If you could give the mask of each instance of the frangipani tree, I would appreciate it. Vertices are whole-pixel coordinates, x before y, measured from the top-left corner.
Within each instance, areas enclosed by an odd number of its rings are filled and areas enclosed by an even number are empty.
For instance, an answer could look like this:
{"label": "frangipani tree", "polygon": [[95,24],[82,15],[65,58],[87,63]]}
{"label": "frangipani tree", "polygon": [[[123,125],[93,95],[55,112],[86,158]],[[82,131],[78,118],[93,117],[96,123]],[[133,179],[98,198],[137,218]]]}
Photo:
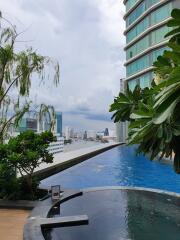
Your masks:
{"label": "frangipani tree", "polygon": [[[5,20],[1,15],[0,19],[1,23],[0,30],[0,140],[2,143],[11,124],[17,125],[20,119],[23,117],[24,113],[29,111],[33,103],[28,99],[33,78],[40,81],[45,81],[50,73],[46,74],[50,65],[51,67],[51,79],[53,84],[57,86],[59,82],[59,66],[58,62],[53,61],[48,57],[40,55],[30,47],[23,50],[19,52],[16,51],[16,43],[18,38],[20,34],[18,34],[15,27],[10,23]],[[50,114],[53,113],[53,107],[42,104],[39,108],[38,112],[44,114],[45,110]]]}
{"label": "frangipani tree", "polygon": [[180,10],[175,8],[172,12],[172,19],[167,23],[168,27],[173,27],[173,30],[165,36],[172,36],[168,44],[169,50],[164,52],[163,56],[159,56],[154,64],[155,70],[155,77],[153,82],[151,88],[141,89],[137,85],[134,91],[127,90],[124,94],[122,93],[116,98],[110,108],[110,111],[115,111],[113,118],[115,122],[122,121],[130,121],[129,130],[129,139],[128,137],[129,144],[138,144],[137,152],[147,154],[152,159],[166,157],[174,157],[174,168],[176,173],[180,173],[180,94]]}

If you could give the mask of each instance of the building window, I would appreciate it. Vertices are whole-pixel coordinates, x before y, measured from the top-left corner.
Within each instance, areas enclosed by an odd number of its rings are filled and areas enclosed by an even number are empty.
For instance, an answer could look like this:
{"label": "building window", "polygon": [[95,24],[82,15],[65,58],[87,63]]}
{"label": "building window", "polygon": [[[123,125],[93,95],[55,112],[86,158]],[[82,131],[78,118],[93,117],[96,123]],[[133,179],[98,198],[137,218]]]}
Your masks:
{"label": "building window", "polygon": [[127,69],[127,76],[130,76],[143,70],[144,69],[149,67],[150,65],[150,60],[149,55],[146,55],[142,57],[132,63],[128,65],[126,69]]}
{"label": "building window", "polygon": [[165,50],[169,49],[166,47],[165,47],[155,50],[148,54],[131,63],[128,65],[127,65],[126,69],[127,73],[127,77],[128,77],[141,71],[151,66],[152,66],[153,62],[156,61],[157,57],[163,54],[164,50]]}
{"label": "building window", "polygon": [[130,25],[138,18],[147,10],[155,4],[159,2],[159,0],[144,0],[143,2],[138,5],[132,13],[129,13],[131,14],[127,17],[126,24],[128,26]]}
{"label": "building window", "polygon": [[159,8],[147,16],[140,22],[129,31],[128,32],[126,36],[127,43],[128,43],[145,31],[147,29],[152,26],[153,26],[158,23],[163,21],[171,16],[172,7],[172,3],[169,3]]}
{"label": "building window", "polygon": [[131,47],[128,49],[127,49],[126,54],[127,58],[126,56],[127,60],[128,60],[133,57],[142,52],[150,46],[150,39],[148,34],[147,36],[142,39],[135,44]]}
{"label": "building window", "polygon": [[128,27],[130,25],[139,17],[145,12],[145,3],[144,1],[139,5],[138,5],[136,9],[131,13],[130,14],[127,18],[126,21],[126,26]]}
{"label": "building window", "polygon": [[127,11],[133,7],[136,3],[138,0],[128,0],[126,3],[126,11]]}
{"label": "building window", "polygon": [[136,37],[146,30],[149,26],[149,18],[147,17],[145,18],[138,24],[128,32],[126,38],[127,36],[127,43],[128,43],[134,39]]}
{"label": "building window", "polygon": [[166,40],[164,36],[170,31],[173,29],[166,26],[162,26],[164,27],[159,28],[151,33],[151,44],[152,46],[161,42],[165,40]]}
{"label": "building window", "polygon": [[172,4],[170,3],[163,6],[164,7],[159,8],[151,14],[150,19],[151,25],[154,25],[158,23],[171,16],[172,6]]}
{"label": "building window", "polygon": [[152,78],[152,74],[150,73],[149,73],[142,75],[140,78],[140,87],[143,88],[150,87],[151,85]]}
{"label": "building window", "polygon": [[136,78],[135,80],[132,80],[128,82],[128,86],[131,91],[133,91],[137,84]]}
{"label": "building window", "polygon": [[132,46],[131,47],[127,49],[126,54],[126,59],[128,60],[133,57],[137,55],[150,47],[159,43],[165,40],[164,36],[171,30],[173,29],[171,28],[166,27],[168,26],[164,26],[160,28],[151,32],[151,33],[147,35]]}
{"label": "building window", "polygon": [[129,81],[128,80],[128,85],[130,90],[133,91],[136,86],[137,85],[138,85],[142,88],[150,87],[151,86],[152,76],[152,72],[150,72],[145,74],[144,74],[137,78],[133,79]]}

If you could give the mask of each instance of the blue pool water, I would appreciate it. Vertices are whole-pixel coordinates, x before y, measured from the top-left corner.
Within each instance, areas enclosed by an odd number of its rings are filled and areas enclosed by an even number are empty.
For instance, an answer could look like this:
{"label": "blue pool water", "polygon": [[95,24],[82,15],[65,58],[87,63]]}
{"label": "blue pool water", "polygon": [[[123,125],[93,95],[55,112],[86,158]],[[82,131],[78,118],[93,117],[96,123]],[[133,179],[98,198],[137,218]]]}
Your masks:
{"label": "blue pool water", "polygon": [[172,165],[166,163],[155,161],[151,161],[143,156],[136,156],[134,148],[125,146],[119,146],[96,156],[88,160],[70,168],[64,171],[54,175],[42,181],[41,184],[43,186],[49,186],[59,184],[65,188],[77,188],[77,189],[90,187],[109,186],[132,186],[152,188],[161,189],[175,192],[180,193],[180,175],[177,175],[174,171]]}

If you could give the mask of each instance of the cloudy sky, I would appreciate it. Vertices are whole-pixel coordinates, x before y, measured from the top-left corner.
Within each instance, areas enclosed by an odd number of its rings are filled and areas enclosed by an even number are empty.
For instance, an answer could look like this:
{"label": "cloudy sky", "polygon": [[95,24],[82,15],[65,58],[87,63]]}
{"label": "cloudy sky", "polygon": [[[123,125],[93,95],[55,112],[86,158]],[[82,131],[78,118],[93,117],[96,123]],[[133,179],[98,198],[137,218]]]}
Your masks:
{"label": "cloudy sky", "polygon": [[108,113],[109,105],[113,100],[113,96],[117,95],[119,88],[119,79],[125,76],[125,71],[123,64],[125,57],[123,50],[125,40],[123,35],[124,27],[123,15],[124,11],[123,1],[119,0],[0,0],[0,9],[3,15],[17,26],[17,30],[20,32],[25,30],[25,33],[20,37],[24,42],[17,43],[17,49],[22,47],[31,46],[43,55],[47,55],[54,59],[58,60],[60,64],[60,85],[56,88],[52,86],[51,82],[47,82],[46,85],[40,88],[34,83],[31,91],[31,95],[36,98],[36,101],[54,105],[56,109],[63,112],[63,125],[71,126],[79,130],[89,129],[102,130],[106,127],[113,128],[114,126],[110,120],[111,114]]}

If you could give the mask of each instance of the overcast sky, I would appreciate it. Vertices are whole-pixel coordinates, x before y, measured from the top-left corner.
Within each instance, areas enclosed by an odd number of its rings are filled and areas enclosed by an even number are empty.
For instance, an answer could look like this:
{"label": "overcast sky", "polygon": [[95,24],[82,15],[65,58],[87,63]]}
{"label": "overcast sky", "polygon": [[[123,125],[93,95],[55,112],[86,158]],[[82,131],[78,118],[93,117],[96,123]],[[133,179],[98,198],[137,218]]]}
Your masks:
{"label": "overcast sky", "polygon": [[49,81],[44,87],[38,88],[34,82],[32,89],[31,95],[36,97],[36,101],[54,105],[57,111],[63,111],[63,125],[71,126],[79,130],[89,129],[102,130],[106,127],[113,129],[114,126],[110,120],[111,114],[108,113],[109,105],[113,100],[113,96],[117,95],[119,88],[119,79],[125,76],[125,70],[123,66],[125,55],[123,51],[125,40],[123,35],[124,27],[123,15],[124,11],[123,0],[0,0],[0,9],[3,15],[16,25],[19,32],[26,29],[25,33],[21,36],[21,40],[26,40],[26,43],[17,43],[22,46],[32,46],[41,54],[58,60],[60,64],[60,84],[56,90]]}

